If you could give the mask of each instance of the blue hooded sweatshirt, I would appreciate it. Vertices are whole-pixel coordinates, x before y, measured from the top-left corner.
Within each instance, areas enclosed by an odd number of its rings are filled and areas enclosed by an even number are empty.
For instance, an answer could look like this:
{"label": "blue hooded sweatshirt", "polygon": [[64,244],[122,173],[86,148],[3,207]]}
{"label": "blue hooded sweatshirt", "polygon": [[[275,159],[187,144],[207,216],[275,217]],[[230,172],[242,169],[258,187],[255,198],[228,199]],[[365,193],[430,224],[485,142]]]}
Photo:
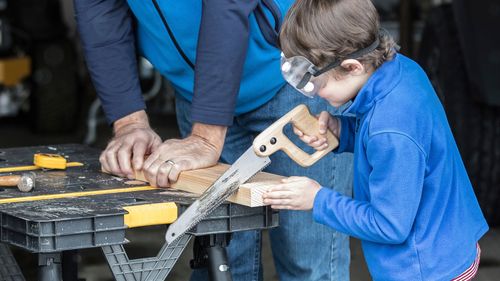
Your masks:
{"label": "blue hooded sweatshirt", "polygon": [[441,104],[424,72],[416,63],[398,53],[393,60],[386,62],[374,72],[341,117],[341,138],[338,152],[349,151],[354,153],[354,200],[331,189],[321,188],[314,201],[313,216],[316,221],[363,240],[362,245],[367,264],[373,279],[386,281],[397,280],[450,280],[463,272],[473,263],[476,256],[476,243],[488,229],[472,188]]}
{"label": "blue hooded sweatshirt", "polygon": [[[141,53],[171,82],[177,93],[192,102],[191,122],[228,126],[232,124],[233,117],[256,109],[271,99],[285,83],[280,73],[280,50],[276,47],[277,35],[282,19],[294,0],[219,0],[215,1],[203,0],[156,0],[158,11],[153,0],[75,0],[75,14],[89,71],[109,122],[111,123],[131,113],[146,108],[141,96],[136,67],[136,45]],[[163,19],[171,29],[172,37],[168,33]],[[135,29],[132,23],[132,14],[137,19]],[[179,48],[175,47],[175,39]]]}

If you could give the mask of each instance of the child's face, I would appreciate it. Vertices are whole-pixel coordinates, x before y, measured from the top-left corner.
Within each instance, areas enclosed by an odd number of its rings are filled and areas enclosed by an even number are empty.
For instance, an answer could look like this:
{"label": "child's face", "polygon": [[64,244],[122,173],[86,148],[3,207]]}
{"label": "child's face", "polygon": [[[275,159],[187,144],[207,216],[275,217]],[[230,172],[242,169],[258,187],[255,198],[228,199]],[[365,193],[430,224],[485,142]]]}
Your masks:
{"label": "child's face", "polygon": [[363,65],[359,64],[359,62],[355,61],[355,65],[350,64],[350,62],[346,61],[345,69],[350,70],[344,74],[338,74],[326,73],[323,75],[327,75],[327,82],[318,90],[318,95],[328,101],[333,107],[340,107],[355,97],[371,75],[372,71],[366,71]]}

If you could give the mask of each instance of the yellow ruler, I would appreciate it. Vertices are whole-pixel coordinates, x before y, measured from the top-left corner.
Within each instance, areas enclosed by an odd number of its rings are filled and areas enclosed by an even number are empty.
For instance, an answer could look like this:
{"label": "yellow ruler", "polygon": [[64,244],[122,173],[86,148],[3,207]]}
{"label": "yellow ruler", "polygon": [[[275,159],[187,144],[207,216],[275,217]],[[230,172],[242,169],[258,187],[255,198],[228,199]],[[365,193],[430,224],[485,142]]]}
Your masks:
{"label": "yellow ruler", "polygon": [[0,168],[0,173],[10,172],[27,171],[43,169],[65,169],[68,167],[73,167],[82,166],[85,164],[78,162],[69,162],[62,156],[57,154],[39,153],[35,153],[34,156],[34,165],[23,166],[19,166]]}
{"label": "yellow ruler", "polygon": [[[28,165],[30,166],[18,166],[10,167],[0,168],[0,173],[15,172],[22,171],[39,170],[44,168],[38,166],[32,165]],[[68,162],[67,164],[66,162],[66,167],[73,167],[82,166],[85,164],[78,162]]]}
{"label": "yellow ruler", "polygon": [[0,204],[12,203],[47,200],[64,198],[73,197],[79,197],[100,195],[107,194],[142,191],[153,190],[159,189],[151,186],[139,186],[137,187],[118,188],[110,189],[98,190],[79,192],[75,192],[52,194],[39,195],[31,196],[27,196],[11,198],[0,199]]}

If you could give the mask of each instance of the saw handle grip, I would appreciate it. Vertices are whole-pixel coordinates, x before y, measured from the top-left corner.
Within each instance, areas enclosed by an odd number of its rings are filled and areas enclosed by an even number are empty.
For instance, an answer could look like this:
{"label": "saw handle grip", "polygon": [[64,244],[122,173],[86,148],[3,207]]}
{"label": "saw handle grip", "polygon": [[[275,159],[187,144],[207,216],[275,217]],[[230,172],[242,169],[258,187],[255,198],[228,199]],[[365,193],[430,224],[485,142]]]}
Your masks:
{"label": "saw handle grip", "polygon": [[302,104],[296,107],[278,120],[257,136],[253,142],[253,147],[256,154],[263,157],[268,156],[279,150],[283,150],[293,161],[304,167],[309,167],[338,146],[339,142],[330,130],[328,130],[326,135],[328,146],[326,149],[316,152],[312,154],[308,154],[298,147],[284,134],[283,129],[287,124],[291,123],[305,134],[319,136],[319,123],[317,119],[311,115],[306,105]]}

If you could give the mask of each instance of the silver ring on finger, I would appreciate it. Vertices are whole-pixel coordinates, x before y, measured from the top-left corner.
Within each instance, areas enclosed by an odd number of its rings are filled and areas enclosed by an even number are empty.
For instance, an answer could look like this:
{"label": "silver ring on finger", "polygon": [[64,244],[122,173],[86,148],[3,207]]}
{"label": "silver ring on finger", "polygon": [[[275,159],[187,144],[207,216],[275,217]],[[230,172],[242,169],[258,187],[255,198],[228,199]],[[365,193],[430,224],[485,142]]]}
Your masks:
{"label": "silver ring on finger", "polygon": [[164,162],[165,163],[171,165],[171,166],[175,166],[176,165],[175,162],[169,159]]}

